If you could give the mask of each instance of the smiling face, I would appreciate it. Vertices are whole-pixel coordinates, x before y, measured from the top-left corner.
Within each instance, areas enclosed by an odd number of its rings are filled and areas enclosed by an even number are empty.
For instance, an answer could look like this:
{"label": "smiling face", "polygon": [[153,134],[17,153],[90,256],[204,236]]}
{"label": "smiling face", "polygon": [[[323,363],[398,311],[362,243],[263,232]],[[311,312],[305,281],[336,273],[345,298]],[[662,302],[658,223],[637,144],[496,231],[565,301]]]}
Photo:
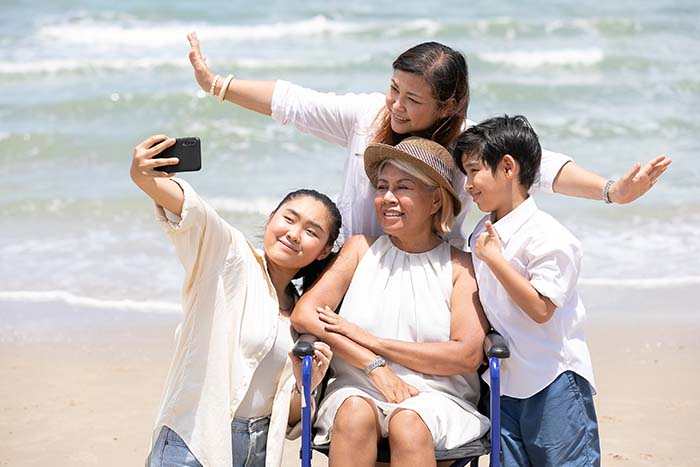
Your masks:
{"label": "smiling face", "polygon": [[374,199],[377,216],[381,226],[385,233],[399,238],[415,238],[423,236],[433,236],[433,215],[439,211],[441,206],[441,199],[440,190],[431,190],[422,182],[390,163],[386,163],[380,170]]}
{"label": "smiling face", "polygon": [[510,192],[508,171],[513,169],[508,167],[506,161],[502,160],[496,168],[495,172],[477,157],[463,154],[461,160],[466,173],[467,178],[465,187],[475,203],[482,212],[496,212],[497,219],[501,217],[500,212],[507,203],[507,196]]}
{"label": "smiling face", "polygon": [[318,259],[322,259],[330,252],[332,245],[328,245],[330,222],[328,211],[323,203],[309,196],[299,196],[281,205],[270,217],[264,233],[263,246],[268,261],[280,267],[290,269],[300,269]]}
{"label": "smiling face", "polygon": [[443,117],[438,100],[434,97],[432,88],[428,82],[420,75],[395,69],[386,96],[386,106],[391,115],[391,127],[394,132],[400,134],[415,134],[426,130],[433,126],[439,118]]}

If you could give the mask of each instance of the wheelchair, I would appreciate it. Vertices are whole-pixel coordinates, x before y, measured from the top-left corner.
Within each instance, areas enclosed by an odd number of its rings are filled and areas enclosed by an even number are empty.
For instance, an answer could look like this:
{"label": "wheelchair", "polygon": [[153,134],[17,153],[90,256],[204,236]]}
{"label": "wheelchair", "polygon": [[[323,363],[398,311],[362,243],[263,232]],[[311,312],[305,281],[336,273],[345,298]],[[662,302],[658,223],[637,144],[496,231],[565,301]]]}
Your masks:
{"label": "wheelchair", "polygon": [[[484,352],[488,360],[488,370],[490,374],[490,413],[491,429],[483,437],[451,450],[435,450],[437,462],[452,461],[449,467],[478,467],[479,457],[490,454],[490,467],[500,467],[500,360],[510,356],[510,352],[505,339],[493,329],[487,335],[484,341]],[[312,449],[328,455],[329,445],[319,446],[312,445],[311,408],[311,371],[314,352],[312,342],[316,340],[315,336],[307,335],[301,335],[297,341],[293,350],[294,355],[302,359],[302,433],[300,453],[301,467],[311,467]],[[389,462],[390,456],[387,439],[383,439],[378,446],[377,462]]]}

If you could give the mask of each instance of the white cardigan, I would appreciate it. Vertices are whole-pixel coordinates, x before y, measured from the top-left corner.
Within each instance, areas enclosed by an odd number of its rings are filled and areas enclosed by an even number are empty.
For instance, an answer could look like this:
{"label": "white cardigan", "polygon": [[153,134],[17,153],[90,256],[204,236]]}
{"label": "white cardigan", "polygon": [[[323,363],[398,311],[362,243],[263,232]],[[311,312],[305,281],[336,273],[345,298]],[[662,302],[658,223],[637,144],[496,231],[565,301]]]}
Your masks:
{"label": "white cardigan", "polygon": [[[153,436],[154,443],[163,425],[172,429],[185,441],[192,452],[205,467],[230,467],[232,463],[231,438],[231,420],[248,389],[254,370],[272,347],[279,323],[277,296],[268,275],[263,253],[255,250],[239,231],[229,225],[184,181],[174,179],[184,190],[184,204],[180,219],[170,220],[162,207],[156,206],[157,219],[164,225],[185,270],[182,298],[184,319],[176,332],[175,352],[169,369]],[[266,466],[277,467],[281,464],[293,379],[291,363],[288,359],[278,384],[274,400],[268,437]]]}

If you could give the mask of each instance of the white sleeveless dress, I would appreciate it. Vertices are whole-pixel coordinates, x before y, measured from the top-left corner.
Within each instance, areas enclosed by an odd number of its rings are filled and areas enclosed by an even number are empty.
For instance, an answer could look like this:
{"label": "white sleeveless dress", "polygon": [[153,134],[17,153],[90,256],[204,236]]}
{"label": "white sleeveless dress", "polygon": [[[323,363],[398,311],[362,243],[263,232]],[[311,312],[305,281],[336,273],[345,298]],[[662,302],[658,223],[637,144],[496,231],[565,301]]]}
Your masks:
{"label": "white sleeveless dress", "polygon": [[[378,238],[363,256],[356,270],[342,305],[341,316],[376,336],[420,343],[449,341],[450,336],[450,298],[452,291],[452,270],[450,246],[445,241],[430,251],[419,253],[409,253],[398,249],[386,235]],[[404,381],[420,390],[420,394],[398,404],[388,403],[379,390],[375,388],[362,369],[356,368],[335,356],[331,363],[336,376],[329,382],[326,395],[317,411],[315,444],[325,444],[331,441],[333,420],[340,405],[350,396],[360,396],[373,401],[377,406],[382,434],[387,437],[389,420],[396,409],[410,409],[419,414],[430,430],[436,449],[451,449],[483,435],[489,429],[489,421],[475,409],[479,394],[479,383],[477,375],[435,376],[414,371],[388,360],[387,365]]]}

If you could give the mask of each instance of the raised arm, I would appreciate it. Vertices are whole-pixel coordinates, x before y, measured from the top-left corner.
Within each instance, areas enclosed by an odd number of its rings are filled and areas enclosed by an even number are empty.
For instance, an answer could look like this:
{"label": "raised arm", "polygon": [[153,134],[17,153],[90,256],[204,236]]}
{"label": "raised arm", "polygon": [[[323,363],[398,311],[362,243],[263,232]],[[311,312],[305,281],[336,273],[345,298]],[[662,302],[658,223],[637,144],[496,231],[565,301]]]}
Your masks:
{"label": "raised arm", "polygon": [[[611,203],[623,204],[630,203],[641,197],[651,189],[658,179],[667,169],[673,160],[661,155],[647,162],[644,166],[636,164],[624,175],[617,180],[609,187],[608,196]],[[608,180],[583,168],[573,162],[568,162],[563,166],[554,180],[553,190],[558,193],[576,197],[597,200],[603,199],[603,191]]]}
{"label": "raised arm", "polygon": [[[482,348],[485,334],[488,329],[488,323],[483,313],[479,300],[476,282],[470,255],[464,252],[453,249],[453,289],[450,301],[451,312],[450,331],[450,340],[443,342],[420,343],[375,337],[328,310],[319,310],[320,317],[326,324],[327,330],[345,335],[378,354],[415,371],[434,375],[445,376],[470,373],[476,370],[482,362]],[[423,312],[430,313],[430,309]]]}
{"label": "raised arm", "polygon": [[[276,81],[259,81],[235,79],[228,87],[224,97],[228,101],[253,111],[270,116],[272,112],[272,98]],[[218,80],[213,90],[211,88],[215,75],[210,71],[205,58],[201,53],[199,41],[194,31],[187,35],[190,45],[189,59],[192,65],[197,83],[206,93],[213,92],[214,96],[218,96],[224,81],[225,76]]]}
{"label": "raised arm", "polygon": [[168,158],[152,159],[158,154],[175,144],[175,139],[162,135],[154,135],[139,143],[134,149],[130,173],[132,180],[140,188],[158,205],[179,216],[181,213],[184,200],[184,195],[180,185],[169,178],[174,175],[154,169],[163,166],[176,164],[180,161],[176,158]]}

